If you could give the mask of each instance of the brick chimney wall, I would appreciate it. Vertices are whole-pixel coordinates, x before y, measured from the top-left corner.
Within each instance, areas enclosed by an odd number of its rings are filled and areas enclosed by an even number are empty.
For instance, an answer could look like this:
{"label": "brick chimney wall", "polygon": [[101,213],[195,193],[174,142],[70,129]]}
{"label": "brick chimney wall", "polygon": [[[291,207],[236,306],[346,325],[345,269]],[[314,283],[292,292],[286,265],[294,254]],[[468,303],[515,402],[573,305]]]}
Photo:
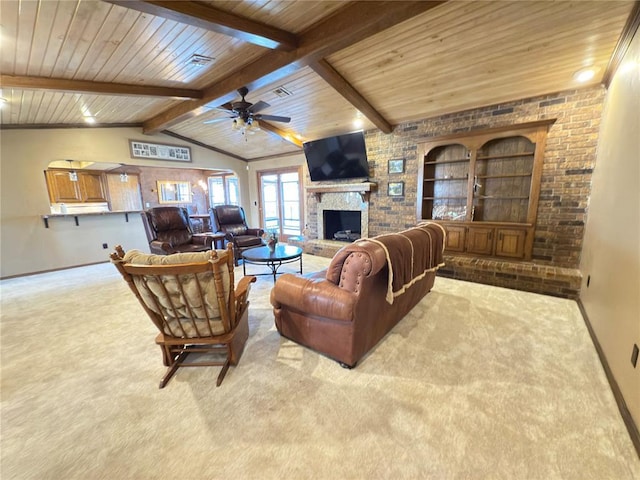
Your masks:
{"label": "brick chimney wall", "polygon": [[[591,181],[595,160],[600,120],[605,91],[601,86],[586,88],[499,104],[478,109],[449,114],[397,126],[389,135],[376,131],[365,132],[368,156],[371,172],[370,181],[378,183],[378,189],[370,195],[369,236],[401,230],[415,225],[417,221],[417,202],[418,166],[422,159],[417,158],[417,145],[437,136],[548,119],[557,119],[549,129],[546,145],[536,226],[532,262],[512,262],[482,258],[448,256],[448,265],[442,273],[457,278],[563,296],[576,297],[580,285],[579,266]],[[307,223],[310,228],[310,238],[314,238],[317,212],[315,195],[307,194]],[[405,171],[401,174],[387,174],[387,160],[405,158]],[[405,187],[404,197],[388,197],[387,184],[403,180]]]}

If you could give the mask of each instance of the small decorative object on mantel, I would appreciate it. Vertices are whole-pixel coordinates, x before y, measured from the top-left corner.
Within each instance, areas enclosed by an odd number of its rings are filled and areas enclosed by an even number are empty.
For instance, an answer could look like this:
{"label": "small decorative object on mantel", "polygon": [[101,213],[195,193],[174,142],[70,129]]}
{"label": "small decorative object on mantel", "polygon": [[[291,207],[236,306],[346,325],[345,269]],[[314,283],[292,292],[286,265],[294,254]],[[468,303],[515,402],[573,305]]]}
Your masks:
{"label": "small decorative object on mantel", "polygon": [[168,145],[164,144],[152,143],[134,140],[129,140],[131,158],[154,159],[176,161],[187,162],[191,162],[191,152],[190,147],[186,146]]}
{"label": "small decorative object on mantel", "polygon": [[272,254],[274,252],[278,242],[277,230],[270,230],[272,231],[267,231],[263,234],[263,238],[266,240],[268,248]]}
{"label": "small decorative object on mantel", "polygon": [[388,174],[403,173],[404,171],[404,159],[394,159],[388,161]]}
{"label": "small decorative object on mantel", "polygon": [[404,196],[404,182],[389,182],[388,185],[388,196]]}

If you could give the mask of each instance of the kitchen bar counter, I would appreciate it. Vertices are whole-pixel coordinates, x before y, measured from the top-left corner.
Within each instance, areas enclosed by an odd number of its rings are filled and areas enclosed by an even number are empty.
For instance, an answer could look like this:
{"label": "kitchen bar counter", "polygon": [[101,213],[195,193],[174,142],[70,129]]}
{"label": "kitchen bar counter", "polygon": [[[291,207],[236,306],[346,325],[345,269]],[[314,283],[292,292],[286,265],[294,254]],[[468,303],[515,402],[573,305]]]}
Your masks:
{"label": "kitchen bar counter", "polygon": [[120,215],[124,214],[126,223],[129,221],[129,214],[134,213],[140,213],[140,210],[133,210],[129,211],[101,211],[93,212],[71,213],[53,213],[40,216],[44,222],[45,228],[49,228],[49,219],[71,217],[73,217],[77,226],[79,226],[79,217],[95,216],[114,215]]}

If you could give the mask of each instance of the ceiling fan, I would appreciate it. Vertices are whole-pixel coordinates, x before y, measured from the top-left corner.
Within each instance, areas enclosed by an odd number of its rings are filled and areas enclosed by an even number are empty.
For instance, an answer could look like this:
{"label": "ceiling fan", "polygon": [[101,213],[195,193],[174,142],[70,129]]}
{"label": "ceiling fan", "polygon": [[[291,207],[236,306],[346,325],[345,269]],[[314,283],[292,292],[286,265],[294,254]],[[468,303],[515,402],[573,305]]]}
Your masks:
{"label": "ceiling fan", "polygon": [[251,133],[260,130],[259,124],[259,120],[263,120],[281,122],[285,123],[290,122],[291,118],[282,116],[263,114],[258,113],[271,105],[263,101],[259,101],[254,104],[246,101],[245,97],[248,93],[247,87],[242,87],[237,90],[241,97],[241,100],[227,103],[217,108],[230,114],[229,117],[213,119],[203,122],[205,124],[215,123],[229,119],[234,119],[232,127],[235,130],[241,130],[243,134],[246,132]]}

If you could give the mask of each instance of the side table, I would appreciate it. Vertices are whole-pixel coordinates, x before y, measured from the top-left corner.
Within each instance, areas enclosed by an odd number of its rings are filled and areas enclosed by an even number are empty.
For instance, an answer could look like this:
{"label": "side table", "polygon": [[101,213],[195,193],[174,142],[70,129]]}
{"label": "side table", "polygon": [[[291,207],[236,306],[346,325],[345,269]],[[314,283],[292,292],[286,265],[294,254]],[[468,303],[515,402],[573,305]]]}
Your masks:
{"label": "side table", "polygon": [[213,243],[214,249],[220,249],[220,250],[224,249],[225,234],[223,233],[203,232],[205,233],[194,233],[193,236],[196,237],[209,237],[213,238]]}

